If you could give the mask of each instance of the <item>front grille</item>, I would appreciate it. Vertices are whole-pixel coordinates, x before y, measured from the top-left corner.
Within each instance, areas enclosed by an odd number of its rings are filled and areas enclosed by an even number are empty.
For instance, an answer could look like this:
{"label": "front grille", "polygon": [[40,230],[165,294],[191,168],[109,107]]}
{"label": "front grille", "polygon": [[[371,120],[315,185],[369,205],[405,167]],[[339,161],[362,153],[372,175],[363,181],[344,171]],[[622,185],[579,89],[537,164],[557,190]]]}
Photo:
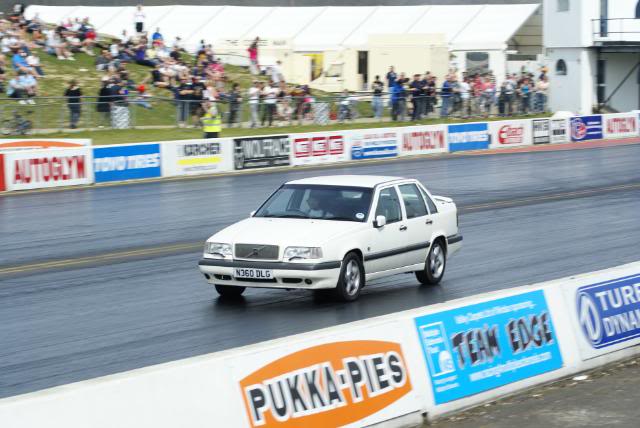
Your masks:
{"label": "front grille", "polygon": [[279,247],[274,245],[246,244],[235,244],[235,259],[262,260],[278,260],[279,251]]}

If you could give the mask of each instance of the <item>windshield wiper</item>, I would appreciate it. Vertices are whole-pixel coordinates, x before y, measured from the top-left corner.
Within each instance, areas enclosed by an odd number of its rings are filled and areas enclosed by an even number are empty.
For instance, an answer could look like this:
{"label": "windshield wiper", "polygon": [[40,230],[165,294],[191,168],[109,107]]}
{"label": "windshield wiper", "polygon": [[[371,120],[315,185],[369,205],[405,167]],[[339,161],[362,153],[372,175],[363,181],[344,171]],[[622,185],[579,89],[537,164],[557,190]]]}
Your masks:
{"label": "windshield wiper", "polygon": [[327,218],[323,218],[326,220],[346,221],[357,221],[350,217],[329,217]]}
{"label": "windshield wiper", "polygon": [[297,214],[267,214],[259,217],[278,218],[300,218],[306,219],[311,218],[305,215]]}

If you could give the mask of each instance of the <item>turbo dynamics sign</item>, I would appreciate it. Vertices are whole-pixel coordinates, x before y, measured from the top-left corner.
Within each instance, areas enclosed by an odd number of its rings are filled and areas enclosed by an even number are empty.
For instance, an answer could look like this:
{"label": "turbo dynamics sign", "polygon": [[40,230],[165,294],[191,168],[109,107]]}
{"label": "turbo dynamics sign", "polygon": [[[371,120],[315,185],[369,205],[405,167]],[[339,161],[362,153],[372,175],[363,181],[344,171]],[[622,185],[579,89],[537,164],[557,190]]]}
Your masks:
{"label": "turbo dynamics sign", "polygon": [[441,404],[492,389],[563,367],[562,359],[557,341],[556,332],[543,292],[539,290],[418,317],[415,322],[430,377],[436,404]]}
{"label": "turbo dynamics sign", "polygon": [[9,152],[4,154],[5,172],[5,184],[8,190],[21,190],[74,185],[89,184],[93,182],[93,174],[90,148],[81,148],[79,149],[20,151]]}
{"label": "turbo dynamics sign", "polygon": [[584,116],[574,117],[570,119],[571,140],[576,142],[583,141],[601,139],[603,138],[603,123],[601,115],[592,115],[590,116]]}
{"label": "turbo dynamics sign", "polygon": [[256,137],[238,138],[234,139],[234,165],[236,170],[266,167],[285,166],[290,164],[290,157],[289,152],[290,150],[289,135],[282,135],[280,136]]}
{"label": "turbo dynamics sign", "polygon": [[583,359],[588,359],[640,343],[640,273],[599,283],[576,287],[565,287],[565,297],[574,307],[574,320],[577,328],[581,333],[582,339],[580,348]]}
{"label": "turbo dynamics sign", "polygon": [[191,140],[168,142],[161,143],[162,165],[162,176],[168,176],[210,174],[220,172],[231,171],[233,168],[233,157],[232,144],[231,140],[219,139],[206,139],[202,140]]}
{"label": "turbo dynamics sign", "polygon": [[[353,340],[322,344],[297,351],[269,363],[240,380],[240,388],[251,427],[329,427],[342,426],[360,421],[388,408],[412,391],[412,387],[405,358],[400,343],[372,340]],[[408,413],[410,409],[399,409],[397,416]]]}
{"label": "turbo dynamics sign", "polygon": [[295,134],[292,138],[292,165],[296,166],[301,165],[311,165],[341,161],[346,160],[345,137],[342,132],[337,134]]}
{"label": "turbo dynamics sign", "polygon": [[550,137],[552,144],[559,143],[565,143],[569,141],[568,128],[568,123],[567,119],[551,119],[549,120],[551,136]]}
{"label": "turbo dynamics sign", "polygon": [[411,155],[440,153],[447,152],[446,130],[445,126],[439,125],[434,126],[414,127],[409,128],[402,133],[402,137],[401,156]]}
{"label": "turbo dynamics sign", "polygon": [[449,147],[449,151],[453,152],[469,150],[475,150],[488,149],[490,142],[488,123],[470,123],[468,124],[448,125],[448,130],[447,134]]}
{"label": "turbo dynamics sign", "polygon": [[104,147],[97,147],[93,149],[94,157],[94,169],[96,183],[105,182],[161,177],[161,167],[160,144],[136,144],[134,145],[124,145]]}

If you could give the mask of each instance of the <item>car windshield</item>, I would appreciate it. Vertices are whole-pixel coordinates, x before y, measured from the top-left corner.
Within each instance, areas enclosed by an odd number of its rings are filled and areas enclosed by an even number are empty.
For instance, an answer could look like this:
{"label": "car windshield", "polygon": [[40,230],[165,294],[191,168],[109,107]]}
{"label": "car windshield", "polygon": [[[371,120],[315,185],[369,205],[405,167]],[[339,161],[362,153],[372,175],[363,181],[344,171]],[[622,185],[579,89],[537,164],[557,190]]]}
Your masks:
{"label": "car windshield", "polygon": [[261,206],[254,216],[261,217],[319,219],[328,220],[362,222],[366,221],[370,209],[372,194],[372,189],[359,187],[290,184],[282,186]]}

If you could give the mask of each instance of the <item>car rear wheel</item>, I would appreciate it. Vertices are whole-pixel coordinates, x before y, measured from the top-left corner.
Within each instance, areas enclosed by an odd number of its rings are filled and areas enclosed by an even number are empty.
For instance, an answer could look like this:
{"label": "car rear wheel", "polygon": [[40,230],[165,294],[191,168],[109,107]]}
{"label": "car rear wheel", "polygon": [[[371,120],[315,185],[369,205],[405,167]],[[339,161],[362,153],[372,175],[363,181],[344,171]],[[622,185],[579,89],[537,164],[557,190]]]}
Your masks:
{"label": "car rear wheel", "polygon": [[222,285],[216,284],[215,287],[220,296],[225,297],[232,298],[236,298],[242,295],[246,288],[241,286],[234,286]]}
{"label": "car rear wheel", "polygon": [[426,260],[424,269],[420,271],[415,272],[416,277],[419,282],[426,285],[435,285],[440,282],[444,274],[446,266],[446,251],[441,241],[437,240],[431,247]]}
{"label": "car rear wheel", "polygon": [[356,253],[348,253],[343,260],[339,279],[334,293],[340,300],[347,301],[353,301],[357,299],[365,282],[364,270],[360,259]]}

